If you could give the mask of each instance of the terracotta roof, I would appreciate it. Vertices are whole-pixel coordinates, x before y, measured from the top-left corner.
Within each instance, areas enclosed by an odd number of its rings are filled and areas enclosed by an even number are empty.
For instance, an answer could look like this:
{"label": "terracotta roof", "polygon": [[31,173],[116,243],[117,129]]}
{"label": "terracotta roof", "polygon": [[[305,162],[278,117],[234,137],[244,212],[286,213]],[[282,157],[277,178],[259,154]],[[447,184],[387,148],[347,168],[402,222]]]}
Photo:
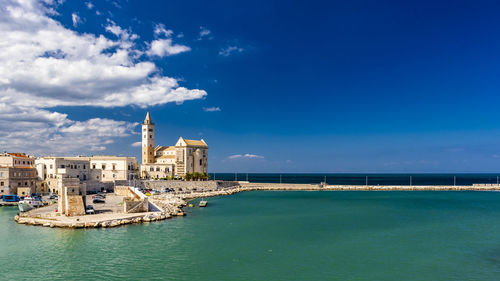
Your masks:
{"label": "terracotta roof", "polygon": [[31,158],[26,155],[21,153],[20,153],[7,153],[10,155],[16,157],[27,158]]}
{"label": "terracotta roof", "polygon": [[206,143],[202,140],[192,140],[184,139],[184,140],[188,146],[197,146],[208,147]]}

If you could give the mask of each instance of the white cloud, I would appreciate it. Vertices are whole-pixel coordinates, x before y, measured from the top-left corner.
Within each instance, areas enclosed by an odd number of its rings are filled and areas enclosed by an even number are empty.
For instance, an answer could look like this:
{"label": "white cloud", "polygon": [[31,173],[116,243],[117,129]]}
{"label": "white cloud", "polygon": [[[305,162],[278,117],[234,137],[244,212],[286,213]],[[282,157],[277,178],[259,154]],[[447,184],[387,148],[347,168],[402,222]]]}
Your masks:
{"label": "white cloud", "polygon": [[84,152],[89,151],[104,150],[106,146],[114,142],[113,138],[120,137],[125,137],[133,134],[133,130],[139,124],[107,119],[96,118],[85,121],[75,121],[68,119],[66,114],[28,107],[11,106],[0,103],[0,147],[16,151],[27,151],[31,153],[42,154],[47,154],[73,152]]}
{"label": "white cloud", "polygon": [[185,52],[187,52],[191,50],[191,48],[185,45],[173,44],[172,39],[167,38],[169,39],[159,39],[152,41],[150,45],[150,49],[145,53],[149,55],[150,56],[160,56],[158,57],[169,56],[179,54]]}
{"label": "white cloud", "polygon": [[[198,40],[202,40],[205,37],[210,35],[211,33],[212,32],[205,27],[201,26],[200,25],[200,30]],[[211,39],[210,37],[209,39]]]}
{"label": "white cloud", "polygon": [[[136,124],[108,119],[92,119],[85,121],[73,121],[65,114],[51,111],[47,108],[66,106],[97,106],[101,107],[134,106],[144,107],[172,102],[181,103],[187,100],[200,99],[206,97],[206,91],[198,89],[188,89],[179,85],[180,80],[162,75],[154,62],[145,59],[143,54],[147,52],[134,42],[139,38],[130,29],[124,28],[109,20],[105,30],[117,37],[111,40],[107,35],[81,34],[67,28],[50,16],[58,14],[56,1],[16,0],[5,0],[0,11],[0,33],[2,37],[0,44],[0,148],[23,151],[29,149],[33,152],[100,150],[116,138],[130,135]],[[187,46],[169,43],[162,52],[158,46],[153,52],[164,55],[172,55],[186,51]],[[76,25],[81,19],[75,13],[73,18]]]}
{"label": "white cloud", "polygon": [[72,22],[74,27],[78,27],[76,26],[82,22],[82,21],[78,14],[76,13],[72,13]]}
{"label": "white cloud", "polygon": [[237,154],[229,156],[228,159],[262,159],[265,157],[258,155],[252,154],[248,154],[248,153],[246,154]]}
{"label": "white cloud", "polygon": [[170,37],[173,33],[173,31],[169,29],[166,29],[164,24],[157,24],[156,26],[155,24],[154,34],[157,36],[162,36],[162,35],[166,37]]}
{"label": "white cloud", "polygon": [[89,1],[90,2],[86,2],[86,5],[88,9],[92,9],[94,7],[93,3]]}
{"label": "white cloud", "polygon": [[135,142],[130,145],[133,147],[141,147],[142,143],[140,142]]}
{"label": "white cloud", "polygon": [[206,112],[216,112],[221,111],[220,107],[205,107],[202,109]]}
{"label": "white cloud", "polygon": [[219,55],[224,56],[229,56],[233,53],[240,53],[244,51],[244,49],[240,47],[234,46],[230,46],[223,48],[219,51]]}

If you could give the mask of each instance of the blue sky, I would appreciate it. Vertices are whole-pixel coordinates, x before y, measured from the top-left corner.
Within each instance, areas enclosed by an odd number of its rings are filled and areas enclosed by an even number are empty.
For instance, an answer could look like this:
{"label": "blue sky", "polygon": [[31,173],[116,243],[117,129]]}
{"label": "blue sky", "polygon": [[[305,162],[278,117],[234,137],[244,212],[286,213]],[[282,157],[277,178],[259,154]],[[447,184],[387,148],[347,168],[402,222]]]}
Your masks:
{"label": "blue sky", "polygon": [[[139,148],[130,145],[140,140],[138,123],[150,110],[157,129],[157,144],[173,145],[179,136],[196,139],[203,138],[209,143],[209,171],[217,172],[497,172],[500,165],[500,134],[497,110],[499,85],[500,5],[497,1],[169,1],[75,1],[53,2],[27,7],[12,1],[5,0],[7,4],[41,16],[37,29],[46,27],[55,34],[67,32],[73,40],[55,47],[49,44],[37,53],[63,63],[67,80],[60,82],[57,75],[43,69],[47,64],[21,65],[30,70],[35,65],[42,67],[17,83],[0,80],[0,108],[20,108],[0,118],[18,120],[18,111],[30,115],[30,109],[14,101],[17,96],[36,101],[31,105],[44,120],[33,128],[41,132],[21,142],[11,142],[24,134],[11,132],[12,127],[0,124],[0,147],[44,155],[51,154],[110,154],[140,156]],[[72,51],[71,44],[78,44],[87,35],[93,35],[90,46],[96,46],[100,35],[116,43],[114,47],[104,48],[96,54]],[[18,33],[31,28],[15,24],[14,14],[8,9],[3,28]],[[21,83],[41,72],[54,79],[53,83]],[[123,49],[128,59],[108,61],[107,54],[117,54]],[[79,69],[83,60],[96,67],[89,74]],[[141,100],[141,93],[165,99],[160,102]],[[112,70],[124,65],[126,74],[121,76]],[[172,82],[178,83],[172,87],[159,83],[155,79]],[[27,41],[14,41],[13,46],[31,44]],[[33,119],[19,125],[28,130]],[[99,122],[106,122],[105,130],[98,131]],[[69,149],[59,152],[63,140]],[[108,134],[112,125],[121,128]],[[155,41],[165,44],[153,49]],[[42,39],[54,42],[55,36]],[[97,132],[98,137],[87,138]]]}

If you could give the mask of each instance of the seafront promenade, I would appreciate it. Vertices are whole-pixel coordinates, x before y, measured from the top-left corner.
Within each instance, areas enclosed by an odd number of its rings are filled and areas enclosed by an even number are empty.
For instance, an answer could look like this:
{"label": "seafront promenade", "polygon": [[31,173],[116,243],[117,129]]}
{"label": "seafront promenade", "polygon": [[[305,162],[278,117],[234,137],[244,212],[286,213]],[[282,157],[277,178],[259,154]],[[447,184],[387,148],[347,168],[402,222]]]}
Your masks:
{"label": "seafront promenade", "polygon": [[204,189],[197,191],[164,193],[150,196],[149,201],[159,208],[153,212],[131,213],[114,212],[92,215],[65,217],[67,216],[56,216],[53,210],[54,207],[46,207],[18,215],[14,218],[17,223],[29,225],[36,225],[48,227],[79,228],[100,228],[113,227],[128,224],[158,221],[185,215],[182,209],[187,206],[189,201],[198,198],[203,198],[219,196],[226,196],[240,192],[257,191],[500,191],[500,185],[494,184],[480,184],[469,186],[401,186],[379,185],[375,186],[367,185],[332,185],[298,184],[255,183],[241,182],[237,186],[217,189]]}

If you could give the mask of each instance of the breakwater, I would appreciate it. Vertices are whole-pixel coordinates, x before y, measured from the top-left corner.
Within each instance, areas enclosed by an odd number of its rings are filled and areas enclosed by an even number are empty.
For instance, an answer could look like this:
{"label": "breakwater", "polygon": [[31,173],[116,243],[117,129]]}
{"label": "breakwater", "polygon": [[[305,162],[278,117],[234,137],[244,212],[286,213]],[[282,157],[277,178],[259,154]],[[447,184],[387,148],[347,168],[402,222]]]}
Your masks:
{"label": "breakwater", "polygon": [[17,223],[29,225],[36,225],[48,227],[83,228],[104,228],[136,223],[150,222],[163,220],[177,216],[185,216],[182,208],[186,206],[188,201],[193,199],[200,198],[231,195],[236,193],[252,191],[500,191],[500,185],[496,184],[483,184],[452,186],[444,185],[411,186],[395,185],[331,185],[297,184],[255,183],[241,182],[237,185],[232,184],[230,188],[212,189],[207,189],[199,188],[194,191],[185,192],[167,193],[157,195],[153,195],[148,199],[162,210],[136,214],[127,214],[121,213],[74,217],[52,216],[43,216],[35,215],[30,212],[18,215],[14,218]]}

